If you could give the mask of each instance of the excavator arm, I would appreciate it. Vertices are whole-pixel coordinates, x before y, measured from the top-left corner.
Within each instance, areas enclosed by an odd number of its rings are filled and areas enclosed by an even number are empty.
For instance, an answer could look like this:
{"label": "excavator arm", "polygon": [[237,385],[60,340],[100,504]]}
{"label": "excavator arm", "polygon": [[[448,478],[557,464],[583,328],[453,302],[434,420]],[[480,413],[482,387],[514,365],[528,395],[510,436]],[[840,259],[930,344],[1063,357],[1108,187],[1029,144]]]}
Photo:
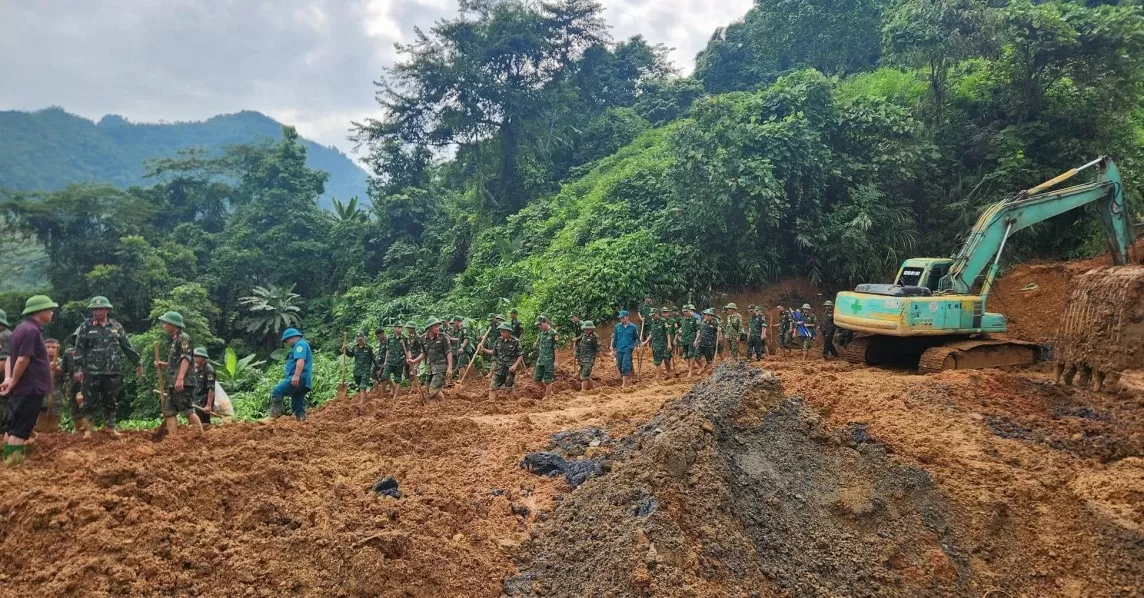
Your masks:
{"label": "excavator arm", "polygon": [[[959,294],[969,294],[979,278],[984,274],[980,292],[983,299],[987,296],[998,271],[999,261],[1008,237],[1013,233],[1073,209],[1095,202],[1098,206],[1114,262],[1118,265],[1127,265],[1129,249],[1132,242],[1132,231],[1117,167],[1109,157],[1102,157],[1083,166],[1072,170],[992,206],[982,213],[964,245],[956,255],[948,275],[941,280],[940,288]],[[1099,173],[1096,181],[1054,191],[1046,190],[1093,166],[1099,167]]]}

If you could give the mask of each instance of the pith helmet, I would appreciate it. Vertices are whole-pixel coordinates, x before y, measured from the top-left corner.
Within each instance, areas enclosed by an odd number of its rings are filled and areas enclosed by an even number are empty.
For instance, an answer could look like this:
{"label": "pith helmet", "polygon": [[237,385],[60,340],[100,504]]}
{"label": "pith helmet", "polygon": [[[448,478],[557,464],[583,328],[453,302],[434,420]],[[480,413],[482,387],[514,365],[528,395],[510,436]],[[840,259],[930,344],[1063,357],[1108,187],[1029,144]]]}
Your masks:
{"label": "pith helmet", "polygon": [[594,323],[590,320],[585,320],[581,325],[581,329],[584,330],[588,330],[595,329]]}
{"label": "pith helmet", "polygon": [[456,315],[452,317],[452,321],[455,322],[461,322],[465,321],[463,317],[459,315]]}
{"label": "pith helmet", "polygon": [[113,307],[109,300],[103,296],[94,296],[89,302],[87,309],[112,309]]}
{"label": "pith helmet", "polygon": [[414,330],[414,332],[417,328],[416,323],[412,321],[408,321],[404,324],[404,328]]}
{"label": "pith helmet", "polygon": [[2,310],[0,310],[0,324],[11,327],[7,320],[6,312]]}
{"label": "pith helmet", "polygon": [[426,322],[425,327],[427,329],[431,327],[443,323],[438,318],[432,317]]}
{"label": "pith helmet", "polygon": [[727,303],[726,309],[737,310],[738,310],[737,304],[733,302],[728,304]]}
{"label": "pith helmet", "polygon": [[813,308],[812,307],[809,303],[804,303],[801,309],[805,310],[809,310]]}
{"label": "pith helmet", "polygon": [[834,303],[830,300],[826,300],[823,305],[826,307],[833,307],[834,305]]}
{"label": "pith helmet", "polygon": [[36,295],[27,299],[22,315],[26,316],[38,312],[57,308],[58,304],[52,301],[48,296],[42,295]]}
{"label": "pith helmet", "polygon": [[503,322],[496,327],[500,331],[504,331],[513,332],[513,328],[508,322]]}
{"label": "pith helmet", "polygon": [[203,347],[196,347],[193,351],[193,355],[198,357],[209,358],[207,350]]}
{"label": "pith helmet", "polygon": [[[168,311],[158,318],[160,322],[164,322],[180,328],[180,329],[185,328],[184,318],[179,312],[173,311]],[[288,337],[283,336],[283,340]],[[291,331],[295,329],[287,329]]]}
{"label": "pith helmet", "polygon": [[701,312],[705,315],[712,315],[712,316],[716,315],[716,312],[714,308],[708,308]]}
{"label": "pith helmet", "polygon": [[504,315],[500,314],[496,314],[494,317],[502,322],[506,321],[507,319]]}

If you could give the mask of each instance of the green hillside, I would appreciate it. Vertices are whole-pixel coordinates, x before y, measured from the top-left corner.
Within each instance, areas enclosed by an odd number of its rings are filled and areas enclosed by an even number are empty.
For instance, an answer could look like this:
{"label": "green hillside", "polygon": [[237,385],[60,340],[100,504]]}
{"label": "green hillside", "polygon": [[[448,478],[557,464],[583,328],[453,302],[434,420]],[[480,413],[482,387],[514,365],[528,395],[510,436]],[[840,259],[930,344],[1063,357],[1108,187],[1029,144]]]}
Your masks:
{"label": "green hillside", "polygon": [[[117,115],[107,115],[97,123],[54,107],[34,112],[4,111],[0,113],[0,188],[24,191],[37,190],[54,191],[76,183],[103,182],[122,188],[132,185],[147,185],[145,161],[156,158],[171,157],[181,150],[203,148],[213,153],[227,146],[276,139],[280,136],[282,124],[258,112],[248,111],[214,117],[202,122],[151,124],[132,123]],[[308,156],[307,167],[327,171],[330,175],[321,201],[328,208],[331,198],[366,197],[367,174],[347,156],[334,148],[303,140]]]}

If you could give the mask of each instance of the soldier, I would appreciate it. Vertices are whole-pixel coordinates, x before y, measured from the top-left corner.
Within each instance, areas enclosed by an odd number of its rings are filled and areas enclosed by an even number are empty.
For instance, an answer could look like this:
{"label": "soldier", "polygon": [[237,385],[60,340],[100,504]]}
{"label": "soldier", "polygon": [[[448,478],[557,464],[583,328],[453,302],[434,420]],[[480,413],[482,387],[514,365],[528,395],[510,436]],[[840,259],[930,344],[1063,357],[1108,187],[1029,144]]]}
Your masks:
{"label": "soldier", "polygon": [[677,375],[673,369],[674,359],[675,355],[678,350],[679,338],[678,340],[680,320],[672,306],[666,306],[661,309],[661,315],[664,321],[669,341],[669,355],[673,359],[669,362],[667,371],[673,378]]}
{"label": "soldier", "polygon": [[[192,367],[192,339],[185,332],[184,320],[180,312],[168,311],[159,318],[167,335],[168,356],[166,361],[158,361],[154,364],[158,370],[165,370],[166,390],[166,402],[163,411],[168,434],[176,434],[178,427],[178,415],[183,414],[200,435],[203,431],[202,422],[194,410],[192,396],[195,383],[195,374]],[[85,392],[85,401],[93,401],[91,395]]]}
{"label": "soldier", "polygon": [[714,308],[709,308],[703,311],[703,318],[700,324],[698,335],[694,342],[699,356],[703,358],[705,362],[699,376],[707,374],[710,370],[715,359],[716,348],[721,337],[719,322]]}
{"label": "soldier", "polygon": [[510,312],[511,324],[513,332],[513,336],[520,340],[523,337],[524,329],[523,325],[519,319],[517,309],[513,308]]}
{"label": "soldier", "polygon": [[444,398],[443,389],[447,382],[452,376],[455,363],[451,340],[449,336],[441,332],[441,321],[436,318],[431,318],[426,324],[426,333],[422,344],[424,348],[423,358],[426,363],[428,371],[427,389],[428,398],[439,401]]}
{"label": "soldier", "polygon": [[313,377],[312,370],[313,356],[311,348],[301,332],[293,328],[288,328],[282,333],[281,340],[290,351],[284,365],[284,378],[271,390],[270,420],[284,415],[284,398],[291,397],[291,410],[297,421],[306,421],[307,394],[313,389]]}
{"label": "soldier", "polygon": [[354,347],[342,347],[343,354],[353,359],[352,376],[359,402],[364,400],[366,393],[373,388],[373,372],[376,366],[376,359],[373,349],[366,341],[364,332],[360,332],[355,335]]}
{"label": "soldier", "polygon": [[816,333],[817,319],[813,313],[810,304],[806,303],[801,308],[798,315],[794,316],[795,324],[803,355],[805,361],[808,357],[809,351]]}
{"label": "soldier", "polygon": [[84,410],[75,421],[77,431],[84,427],[85,437],[93,429],[95,415],[101,415],[104,423],[104,428],[119,436],[116,426],[117,399],[120,387],[120,350],[136,367],[136,376],[142,376],[139,354],[134,350],[124,328],[109,316],[112,306],[105,296],[95,296],[89,302],[90,317],[83,322],[77,331],[75,380],[82,384],[84,399]]}
{"label": "soldier", "polygon": [[424,346],[421,338],[417,333],[417,328],[416,323],[412,321],[408,321],[405,325],[407,360],[407,365],[406,374],[410,384],[410,394],[420,394],[422,390],[422,382],[420,378],[421,370],[421,365],[424,360]]}
{"label": "soldier", "polygon": [[550,397],[552,393],[555,371],[557,363],[556,356],[556,347],[558,340],[558,335],[555,329],[551,327],[547,316],[541,315],[538,320],[539,331],[537,341],[538,354],[533,376],[534,382],[543,384],[545,391],[545,397]]}
{"label": "soldier", "polygon": [[779,313],[779,322],[778,324],[780,337],[779,340],[779,346],[784,354],[788,354],[790,350],[791,340],[792,339],[791,330],[792,325],[791,312],[784,308],[781,304],[776,306]]}
{"label": "soldier", "polygon": [[753,305],[748,305],[748,326],[746,347],[747,349],[747,361],[754,361],[762,359],[762,353],[759,346],[762,341],[761,323],[757,306]]}
{"label": "soldier", "polygon": [[208,361],[208,353],[205,347],[196,347],[193,351],[195,370],[195,383],[193,395],[194,405],[198,407],[198,414],[205,430],[212,424],[211,414],[214,410],[216,375],[212,365]]}
{"label": "soldier", "polygon": [[[480,354],[486,354],[485,350],[493,348],[499,336],[498,326],[506,320],[502,315],[489,313],[489,325],[486,331],[481,347],[477,348]],[[492,364],[491,360],[482,360],[482,367],[490,377],[492,373]]]}
{"label": "soldier", "polygon": [[825,360],[831,357],[839,357],[839,353],[837,349],[834,345],[834,338],[836,330],[833,314],[833,303],[830,299],[824,302],[824,317],[821,327],[823,335],[823,359]]}
{"label": "soldier", "polygon": [[638,316],[642,325],[646,322],[654,308],[652,298],[649,296],[645,296],[643,303],[638,306]]}
{"label": "soldier", "polygon": [[384,364],[382,371],[383,392],[391,387],[391,399],[395,400],[402,381],[406,366],[407,353],[406,340],[402,334],[402,328],[394,325],[392,334],[388,339]]}
{"label": "soldier", "polygon": [[724,343],[728,345],[731,358],[740,362],[739,344],[743,335],[744,331],[742,316],[738,312],[737,304],[733,302],[727,305],[726,308],[729,312],[726,322],[724,335],[725,339]]}
{"label": "soldier", "polygon": [[633,351],[640,348],[641,344],[637,327],[630,322],[629,311],[621,310],[618,315],[620,321],[614,328],[613,335],[610,347],[616,362],[616,366],[622,378],[621,389],[625,389],[631,383],[632,369],[632,355]]}
{"label": "soldier", "polygon": [[579,368],[579,376],[582,391],[592,390],[593,385],[591,377],[600,347],[599,338],[595,333],[595,327],[592,321],[586,319],[581,326],[581,334],[576,345],[575,353]]}
{"label": "soldier", "polygon": [[661,310],[657,308],[651,308],[649,314],[650,318],[644,325],[644,336],[641,342],[645,344],[651,344],[653,363],[656,369],[656,381],[662,381],[664,372],[661,368],[661,364],[668,375],[672,375],[672,360],[671,351],[672,343],[666,322],[661,316]]}
{"label": "soldier", "polygon": [[504,391],[511,396],[515,382],[515,374],[521,365],[523,358],[523,353],[519,339],[513,336],[513,328],[508,322],[503,322],[498,325],[499,335],[492,348],[481,348],[482,353],[487,355],[494,356],[495,360],[493,366],[489,397],[490,400],[495,400],[499,391]]}
{"label": "soldier", "polygon": [[60,351],[60,342],[52,337],[44,341],[52,379],[51,391],[41,408],[41,412],[36,424],[35,433],[45,433],[59,429],[60,417],[67,402],[67,396],[70,385],[70,373],[64,370],[64,361]]}
{"label": "soldier", "polygon": [[683,347],[683,356],[688,366],[687,378],[691,378],[693,374],[693,369],[697,365],[698,355],[697,347],[695,343],[697,338],[698,328],[698,323],[694,315],[694,304],[687,304],[683,306],[684,313],[680,328],[680,343]]}
{"label": "soldier", "polygon": [[388,341],[384,327],[378,326],[375,330],[375,337],[378,343],[378,349],[375,355],[375,364],[373,374],[375,383],[379,385],[383,383],[383,372],[387,349]]}
{"label": "soldier", "polygon": [[461,370],[467,366],[470,360],[472,351],[472,341],[470,332],[464,324],[464,317],[457,315],[452,318],[451,342],[453,351],[453,361],[454,365],[452,378],[456,378],[459,374]]}

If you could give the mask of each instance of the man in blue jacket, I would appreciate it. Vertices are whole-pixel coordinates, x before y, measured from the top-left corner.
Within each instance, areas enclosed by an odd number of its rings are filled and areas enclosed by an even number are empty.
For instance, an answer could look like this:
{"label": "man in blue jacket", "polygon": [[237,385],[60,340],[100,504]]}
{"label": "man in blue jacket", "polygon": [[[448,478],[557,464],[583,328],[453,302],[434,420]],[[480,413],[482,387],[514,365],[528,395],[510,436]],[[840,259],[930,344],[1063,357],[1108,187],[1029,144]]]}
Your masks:
{"label": "man in blue jacket", "polygon": [[611,346],[612,352],[615,358],[617,368],[622,377],[622,389],[626,388],[631,382],[632,368],[632,352],[640,346],[639,331],[637,326],[630,322],[628,311],[622,309],[619,313],[620,322],[615,326]]}
{"label": "man in blue jacket", "polygon": [[294,328],[289,328],[283,332],[281,339],[289,350],[284,367],[285,377],[271,391],[270,420],[282,416],[284,412],[284,397],[290,397],[292,412],[297,420],[304,421],[305,417],[307,395],[313,386],[312,369],[313,358],[311,348],[301,332]]}

